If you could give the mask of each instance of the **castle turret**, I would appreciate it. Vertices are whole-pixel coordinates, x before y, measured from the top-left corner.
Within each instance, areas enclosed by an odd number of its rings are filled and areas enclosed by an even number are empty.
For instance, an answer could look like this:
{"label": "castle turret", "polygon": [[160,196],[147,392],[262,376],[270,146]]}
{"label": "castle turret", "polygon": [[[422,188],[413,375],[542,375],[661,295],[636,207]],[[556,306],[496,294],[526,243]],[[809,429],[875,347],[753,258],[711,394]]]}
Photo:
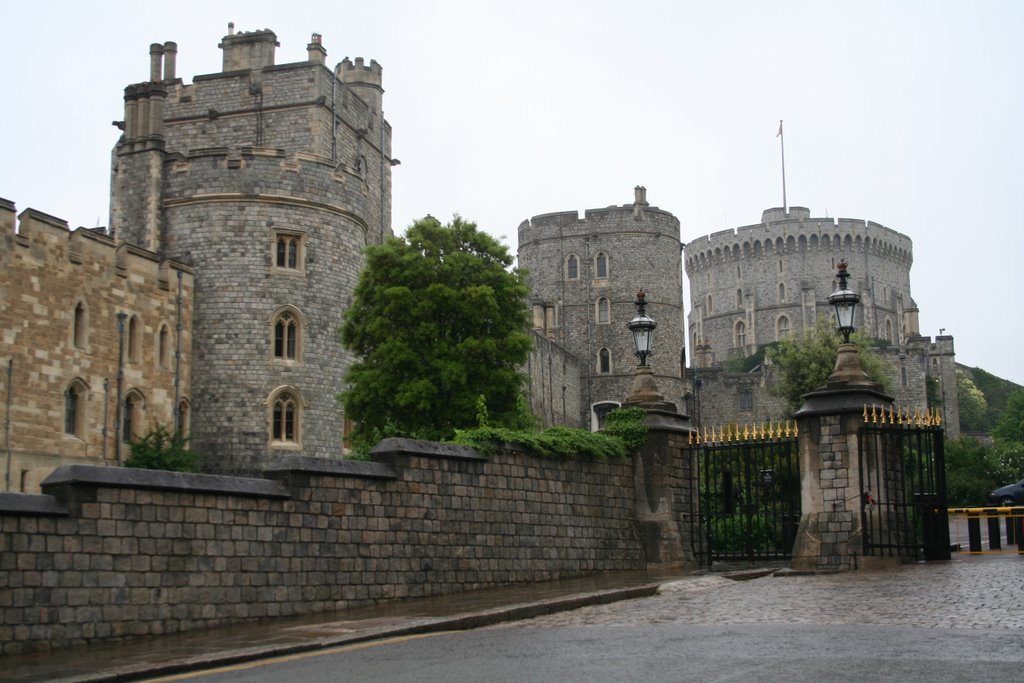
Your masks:
{"label": "castle turret", "polygon": [[383,91],[382,82],[382,68],[376,61],[371,59],[370,64],[366,66],[362,57],[358,57],[353,61],[347,57],[336,66],[335,72],[338,78],[344,83],[376,112],[381,112]]}
{"label": "castle turret", "polygon": [[260,70],[275,64],[275,49],[280,45],[277,41],[275,33],[268,29],[249,32],[232,33],[234,25],[229,23],[229,34],[225,36],[219,46],[223,51],[223,71],[228,72],[244,70]]}

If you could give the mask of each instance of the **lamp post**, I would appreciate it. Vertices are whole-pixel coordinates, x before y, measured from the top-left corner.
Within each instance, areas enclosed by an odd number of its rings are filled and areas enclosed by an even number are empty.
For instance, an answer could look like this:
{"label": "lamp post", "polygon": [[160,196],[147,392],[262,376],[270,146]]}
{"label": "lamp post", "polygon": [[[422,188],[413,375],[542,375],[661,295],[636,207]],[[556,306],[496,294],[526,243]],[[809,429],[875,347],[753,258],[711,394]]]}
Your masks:
{"label": "lamp post", "polygon": [[834,306],[836,313],[839,333],[843,335],[844,344],[850,344],[849,337],[855,329],[855,312],[861,296],[849,289],[847,283],[849,275],[845,261],[841,261],[837,266],[838,287],[828,298],[829,303]]}
{"label": "lamp post", "polygon": [[655,321],[646,314],[645,294],[642,290],[638,292],[635,304],[637,308],[637,316],[627,323],[627,327],[630,331],[633,338],[635,353],[640,360],[635,372],[634,384],[630,396],[626,399],[625,404],[652,406],[656,405],[661,406],[665,404],[665,399],[660,393],[656,384],[652,368],[647,363],[647,357],[653,353],[653,343],[654,331],[657,325]]}
{"label": "lamp post", "polygon": [[636,354],[640,360],[639,367],[647,367],[646,360],[653,352],[653,343],[654,331],[657,325],[653,319],[646,315],[646,308],[645,293],[640,290],[634,303],[639,313],[627,325],[632,335]]}
{"label": "lamp post", "polygon": [[855,330],[855,315],[860,296],[848,287],[848,274],[846,261],[841,261],[837,266],[838,287],[828,296],[828,301],[835,309],[837,321],[837,330],[843,337],[843,341],[839,346],[835,367],[828,379],[829,387],[839,383],[845,384],[854,383],[871,383],[860,363],[856,347],[850,340],[850,336]]}

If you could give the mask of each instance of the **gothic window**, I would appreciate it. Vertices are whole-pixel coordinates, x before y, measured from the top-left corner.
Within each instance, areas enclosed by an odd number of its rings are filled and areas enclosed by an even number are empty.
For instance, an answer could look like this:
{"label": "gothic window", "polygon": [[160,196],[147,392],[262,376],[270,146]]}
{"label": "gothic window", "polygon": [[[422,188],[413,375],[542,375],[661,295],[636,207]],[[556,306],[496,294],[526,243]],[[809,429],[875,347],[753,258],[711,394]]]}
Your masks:
{"label": "gothic window", "polygon": [[780,303],[785,302],[785,283],[779,283],[778,288],[778,299]]}
{"label": "gothic window", "polygon": [[132,315],[128,322],[127,339],[127,356],[129,362],[138,362],[141,358],[140,338],[141,332],[141,326],[138,316]]}
{"label": "gothic window", "polygon": [[753,393],[749,390],[743,390],[739,392],[739,410],[742,412],[753,412]]}
{"label": "gothic window", "polygon": [[294,311],[287,309],[279,313],[274,320],[274,358],[291,361],[299,360],[301,341],[301,328],[299,319]]}
{"label": "gothic window", "polygon": [[741,348],[746,345],[746,324],[742,321],[737,321],[734,330],[734,347]]}
{"label": "gothic window", "polygon": [[272,395],[270,403],[270,438],[272,443],[280,445],[298,445],[300,441],[301,417],[301,404],[297,392],[290,388],[284,388]]}
{"label": "gothic window", "polygon": [[788,335],[790,330],[790,322],[788,316],[780,316],[777,321],[776,326],[776,340],[780,341]]}
{"label": "gothic window", "polygon": [[75,307],[73,315],[73,325],[72,329],[73,345],[75,348],[82,349],[86,348],[87,338],[87,318],[84,303],[78,302]]}
{"label": "gothic window", "polygon": [[84,431],[85,393],[84,385],[76,380],[69,385],[64,394],[64,433],[71,435],[81,437]]}
{"label": "gothic window", "polygon": [[601,348],[598,354],[598,372],[601,374],[609,374],[611,371],[611,357],[609,349],[605,348]]}
{"label": "gothic window", "polygon": [[160,367],[168,368],[170,363],[170,336],[168,326],[164,323],[160,328],[158,335],[157,344],[158,360]]}
{"label": "gothic window", "polygon": [[597,309],[596,314],[598,324],[606,324],[610,323],[610,305],[608,299],[602,297],[598,299],[596,306]]}
{"label": "gothic window", "polygon": [[295,270],[302,268],[302,236],[293,234],[278,233],[276,237],[276,242],[275,263],[277,268]]}
{"label": "gothic window", "polygon": [[579,276],[579,263],[578,258],[574,255],[570,255],[566,261],[566,277],[570,280],[576,280]]}
{"label": "gothic window", "polygon": [[606,254],[599,252],[595,257],[595,268],[596,278],[601,279],[608,278],[608,259]]}

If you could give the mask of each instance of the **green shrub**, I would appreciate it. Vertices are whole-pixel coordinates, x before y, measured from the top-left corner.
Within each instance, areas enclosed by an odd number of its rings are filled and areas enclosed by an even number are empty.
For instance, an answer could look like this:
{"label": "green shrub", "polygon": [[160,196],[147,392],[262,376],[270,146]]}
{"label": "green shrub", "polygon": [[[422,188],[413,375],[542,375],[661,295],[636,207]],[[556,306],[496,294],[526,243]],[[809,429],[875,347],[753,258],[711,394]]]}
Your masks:
{"label": "green shrub", "polygon": [[187,447],[188,438],[178,432],[172,434],[162,425],[157,425],[152,431],[140,439],[130,443],[131,455],[124,463],[125,467],[182,472],[198,472],[198,455]]}
{"label": "green shrub", "polygon": [[585,430],[562,427],[552,427],[539,432],[533,431],[491,427],[478,427],[473,429],[457,430],[453,442],[472,447],[487,456],[510,448],[518,448],[542,457],[561,460],[571,459],[604,460],[625,458],[629,450],[621,437],[600,433],[593,433]]}

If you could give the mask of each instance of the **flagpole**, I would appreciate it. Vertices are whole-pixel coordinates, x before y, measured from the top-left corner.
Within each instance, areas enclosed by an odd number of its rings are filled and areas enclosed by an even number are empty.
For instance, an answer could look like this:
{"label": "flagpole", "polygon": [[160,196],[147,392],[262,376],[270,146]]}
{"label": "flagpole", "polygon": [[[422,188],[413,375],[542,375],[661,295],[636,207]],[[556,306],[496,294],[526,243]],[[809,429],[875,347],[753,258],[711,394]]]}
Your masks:
{"label": "flagpole", "polygon": [[785,213],[788,213],[788,206],[786,194],[785,169],[783,122],[781,119],[777,135],[780,139],[781,152],[782,172],[783,209]]}

